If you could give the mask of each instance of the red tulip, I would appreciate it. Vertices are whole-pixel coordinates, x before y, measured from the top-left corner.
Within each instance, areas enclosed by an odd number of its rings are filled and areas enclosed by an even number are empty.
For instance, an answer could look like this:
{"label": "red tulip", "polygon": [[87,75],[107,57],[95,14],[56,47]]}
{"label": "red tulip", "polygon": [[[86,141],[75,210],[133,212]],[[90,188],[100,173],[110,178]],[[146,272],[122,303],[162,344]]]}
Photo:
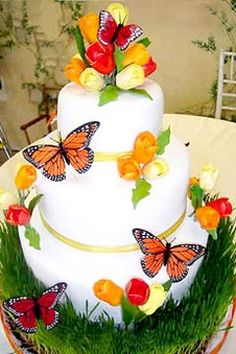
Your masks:
{"label": "red tulip", "polygon": [[225,218],[231,215],[231,214],[233,210],[232,204],[228,201],[229,199],[230,198],[223,197],[218,199],[217,199],[213,201],[208,202],[207,205],[213,208],[219,212],[221,218]]}
{"label": "red tulip", "polygon": [[143,67],[145,77],[149,76],[151,74],[156,70],[157,66],[156,62],[154,61],[153,60],[151,56],[149,60],[146,64],[142,65],[142,69]]}
{"label": "red tulip", "polygon": [[86,51],[85,55],[88,62],[92,68],[103,74],[110,74],[115,68],[115,64],[113,52],[114,52],[114,49],[112,45],[106,45],[106,46],[98,42],[97,42],[90,44]]}
{"label": "red tulip", "polygon": [[9,207],[6,212],[6,222],[12,225],[16,225],[14,226],[20,225],[20,226],[28,224],[30,220],[31,215],[29,210],[23,206],[16,204],[10,206]]}
{"label": "red tulip", "polygon": [[150,293],[150,289],[148,284],[146,283],[141,279],[138,278],[134,278],[130,280],[126,286],[126,294],[128,299],[131,304],[141,306],[139,305],[144,305],[147,301],[149,297]]}

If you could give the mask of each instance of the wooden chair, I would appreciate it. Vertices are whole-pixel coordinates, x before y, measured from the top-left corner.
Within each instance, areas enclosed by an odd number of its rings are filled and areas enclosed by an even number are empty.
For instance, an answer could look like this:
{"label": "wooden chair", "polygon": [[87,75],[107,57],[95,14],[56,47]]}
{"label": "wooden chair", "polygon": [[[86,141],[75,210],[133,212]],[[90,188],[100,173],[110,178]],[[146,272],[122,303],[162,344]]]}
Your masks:
{"label": "wooden chair", "polygon": [[0,125],[0,151],[1,149],[4,153],[7,159],[11,159],[10,158],[13,154],[13,152],[8,141],[5,133],[1,124]]}
{"label": "wooden chair", "polygon": [[[222,115],[222,110],[231,111],[236,111],[236,94],[234,89],[236,89],[236,52],[227,52],[222,49],[220,52],[218,76],[217,98],[216,105],[215,118],[221,119]],[[225,106],[223,101],[225,97],[230,99]],[[227,73],[227,69],[230,71]],[[231,88],[229,91],[229,87]]]}

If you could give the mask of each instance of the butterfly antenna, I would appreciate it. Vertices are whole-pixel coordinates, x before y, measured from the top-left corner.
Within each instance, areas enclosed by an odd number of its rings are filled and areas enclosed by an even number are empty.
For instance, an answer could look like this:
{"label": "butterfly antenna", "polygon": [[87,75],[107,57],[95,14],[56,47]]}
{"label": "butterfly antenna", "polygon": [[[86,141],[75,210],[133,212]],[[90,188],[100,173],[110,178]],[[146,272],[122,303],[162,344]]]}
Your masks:
{"label": "butterfly antenna", "polygon": [[175,237],[169,242],[171,243],[176,240],[176,237]]}
{"label": "butterfly antenna", "polygon": [[50,136],[50,140],[51,140],[57,143],[58,145],[59,142],[51,137]]}

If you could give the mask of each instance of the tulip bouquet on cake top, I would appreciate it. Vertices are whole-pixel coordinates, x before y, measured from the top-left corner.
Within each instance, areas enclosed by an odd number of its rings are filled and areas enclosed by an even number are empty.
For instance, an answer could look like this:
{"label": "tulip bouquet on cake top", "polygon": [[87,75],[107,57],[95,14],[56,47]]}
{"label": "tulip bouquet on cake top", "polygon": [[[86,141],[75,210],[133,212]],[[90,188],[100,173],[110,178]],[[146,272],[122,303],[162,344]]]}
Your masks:
{"label": "tulip bouquet on cake top", "polygon": [[[147,37],[140,39],[143,34],[143,30],[140,26],[128,23],[128,7],[118,3],[109,4],[108,9],[100,11],[99,16],[94,13],[90,13],[78,19],[77,26],[75,31],[77,44],[79,53],[73,56],[70,63],[65,68],[65,74],[68,80],[73,81],[91,91],[100,91],[100,95],[99,104],[100,106],[117,99],[121,91],[128,91],[136,94],[140,94],[152,99],[151,95],[146,91],[137,87],[143,84],[146,77],[155,71],[157,66],[147,48],[151,43]],[[86,41],[88,45],[86,49],[84,42]]]}

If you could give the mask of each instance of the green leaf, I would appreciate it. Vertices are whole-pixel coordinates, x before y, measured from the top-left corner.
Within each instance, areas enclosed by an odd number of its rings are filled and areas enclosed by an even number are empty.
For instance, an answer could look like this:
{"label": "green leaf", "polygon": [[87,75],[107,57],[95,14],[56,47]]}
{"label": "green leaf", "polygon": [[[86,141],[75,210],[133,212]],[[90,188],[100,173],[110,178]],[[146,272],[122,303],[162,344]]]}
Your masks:
{"label": "green leaf", "polygon": [[217,233],[217,229],[213,229],[215,230],[207,230],[208,234],[212,236],[214,240],[217,240],[217,235],[218,237]]}
{"label": "green leaf", "polygon": [[83,37],[80,30],[78,26],[76,26],[75,31],[75,35],[77,47],[80,55],[85,64],[88,66],[88,64],[87,60],[85,56],[85,49]]}
{"label": "green leaf", "polygon": [[115,44],[114,57],[116,65],[117,71],[118,72],[119,72],[123,69],[124,53],[125,52],[121,51]]}
{"label": "green leaf", "polygon": [[127,91],[131,92],[135,94],[138,94],[146,97],[150,99],[151,100],[153,100],[152,96],[146,91],[147,90],[134,88]]}
{"label": "green leaf", "polygon": [[31,215],[33,211],[36,206],[40,200],[42,198],[43,194],[40,194],[36,196],[30,201],[28,208],[28,210],[29,208]]}
{"label": "green leaf", "polygon": [[29,225],[28,224],[25,228],[25,236],[29,241],[29,245],[34,248],[38,250],[40,250],[40,237],[38,233],[34,228]]}
{"label": "green leaf", "polygon": [[165,283],[161,285],[163,286],[163,287],[166,292],[168,292],[172,284],[172,283],[170,280]]}
{"label": "green leaf", "polygon": [[195,184],[190,187],[190,189],[192,205],[194,209],[195,210],[200,207],[202,206],[203,199],[204,195],[204,192],[202,188],[197,184]]}
{"label": "green leaf", "polygon": [[169,144],[170,140],[170,126],[169,128],[161,132],[157,139],[157,147],[158,145],[157,155],[160,155],[164,153],[165,149],[165,147]]}
{"label": "green leaf", "polygon": [[135,209],[139,201],[146,197],[150,194],[151,184],[147,182],[144,178],[141,178],[137,180],[135,185],[135,189],[132,190],[132,202]]}
{"label": "green leaf", "polygon": [[120,91],[118,87],[109,85],[102,90],[101,89],[99,100],[99,106],[102,106],[112,101],[113,101],[117,100]]}
{"label": "green leaf", "polygon": [[121,303],[122,319],[127,326],[133,321],[134,321],[139,312],[139,310],[137,306],[131,304],[125,296],[122,296]]}
{"label": "green leaf", "polygon": [[141,43],[142,44],[146,47],[148,47],[151,43],[151,42],[148,37],[146,37],[142,39],[137,42],[137,43]]}

